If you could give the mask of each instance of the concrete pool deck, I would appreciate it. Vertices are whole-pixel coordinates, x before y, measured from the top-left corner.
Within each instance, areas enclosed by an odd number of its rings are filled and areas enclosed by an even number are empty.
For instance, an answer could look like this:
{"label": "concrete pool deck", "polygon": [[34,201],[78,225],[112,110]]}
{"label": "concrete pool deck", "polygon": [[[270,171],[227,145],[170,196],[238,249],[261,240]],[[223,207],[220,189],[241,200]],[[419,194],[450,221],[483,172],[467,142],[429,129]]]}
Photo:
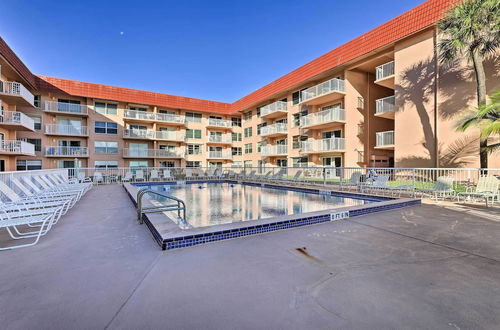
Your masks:
{"label": "concrete pool deck", "polygon": [[[435,205],[421,205],[357,217],[353,219],[264,234],[165,252],[159,250],[147,229],[137,223],[135,209],[121,185],[99,186],[88,193],[39,244],[34,247],[0,252],[0,323],[3,329],[145,329],[162,328],[185,329],[201,328],[216,329],[336,329],[340,328],[373,329],[380,328],[493,329],[500,323],[500,223],[474,214]],[[0,232],[0,240],[5,243],[6,233]]]}

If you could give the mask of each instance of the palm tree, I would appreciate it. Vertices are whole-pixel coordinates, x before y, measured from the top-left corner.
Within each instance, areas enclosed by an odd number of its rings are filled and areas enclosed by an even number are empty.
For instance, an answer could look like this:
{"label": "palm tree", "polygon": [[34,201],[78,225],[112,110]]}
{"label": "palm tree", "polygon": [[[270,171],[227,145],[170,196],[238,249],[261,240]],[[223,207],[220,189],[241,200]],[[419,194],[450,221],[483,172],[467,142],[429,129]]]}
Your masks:
{"label": "palm tree", "polygon": [[[496,136],[500,138],[500,91],[493,94],[491,98],[491,102],[488,104],[484,104],[470,113],[458,126],[458,130],[464,131],[472,126],[478,126],[481,132],[481,141],[485,142],[492,136]],[[489,145],[486,142],[483,152],[491,153],[500,149],[500,142]]]}
{"label": "palm tree", "polygon": [[[467,0],[456,5],[448,11],[446,17],[439,22],[439,27],[443,36],[439,43],[439,59],[442,64],[449,66],[453,65],[459,59],[466,58],[472,62],[475,71],[477,90],[477,98],[478,110],[487,103],[486,86],[486,77],[483,63],[485,59],[495,54],[500,45],[500,0]],[[480,138],[480,166],[486,169],[488,162],[488,149],[487,140]]]}

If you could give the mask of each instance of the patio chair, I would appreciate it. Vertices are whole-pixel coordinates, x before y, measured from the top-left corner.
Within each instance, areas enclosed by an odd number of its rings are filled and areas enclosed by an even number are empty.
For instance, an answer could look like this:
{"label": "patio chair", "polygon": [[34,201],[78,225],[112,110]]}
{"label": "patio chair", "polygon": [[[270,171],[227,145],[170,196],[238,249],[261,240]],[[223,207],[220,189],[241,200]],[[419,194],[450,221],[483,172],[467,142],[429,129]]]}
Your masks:
{"label": "patio chair", "polygon": [[437,178],[436,182],[433,183],[433,187],[429,189],[417,189],[422,196],[426,196],[437,200],[442,197],[443,199],[456,196],[455,190],[453,189],[454,179],[455,178],[443,176]]}
{"label": "patio chair", "polygon": [[361,182],[362,173],[357,171],[352,173],[350,178],[349,178],[348,182],[342,182],[340,186],[341,188],[341,190],[353,188],[358,188]]}
{"label": "patio chair", "polygon": [[61,193],[70,194],[74,194],[78,196],[77,198],[80,199],[87,190],[87,186],[80,186],[72,184],[62,185],[56,185],[51,183],[44,178],[44,175],[36,175],[31,178],[42,187],[42,190]]}
{"label": "patio chair", "polygon": [[194,178],[193,177],[193,170],[191,169],[187,169],[186,168],[185,173],[186,180]]}
{"label": "patio chair", "polygon": [[124,182],[130,182],[133,178],[132,172],[131,171],[127,171],[124,177],[122,177],[121,181]]}
{"label": "patio chair", "polygon": [[173,180],[173,178],[171,174],[171,170],[167,169],[164,169],[163,172],[163,179],[168,181]]}
{"label": "patio chair", "polygon": [[100,172],[94,172],[93,180],[94,184],[98,185],[100,183],[104,183],[104,179],[102,173]]}
{"label": "patio chair", "polygon": [[91,182],[91,178],[86,176],[85,177],[85,173],[80,171],[79,173],[78,171],[77,178],[80,183],[85,182]]}
{"label": "patio chair", "polygon": [[154,170],[151,170],[150,175],[150,181],[156,181],[160,179],[158,172],[156,169],[152,169]]}
{"label": "patio chair", "polygon": [[495,176],[489,175],[483,175],[479,177],[476,187],[472,188],[467,188],[465,192],[461,192],[457,194],[457,199],[460,203],[460,198],[462,197],[464,201],[468,200],[475,201],[481,199],[485,201],[488,206],[489,201],[495,202],[495,199],[500,202],[499,181]]}
{"label": "patio chair", "polygon": [[135,176],[135,180],[138,181],[143,181],[145,180],[144,171],[142,170],[137,170]]}
{"label": "patio chair", "polygon": [[[66,196],[58,194],[54,194],[49,192],[47,193],[42,192],[37,194],[36,192],[30,190],[27,186],[20,182],[20,180],[16,178],[12,178],[11,183],[15,185],[21,192],[23,196],[21,197],[30,200],[34,200],[37,202],[56,202],[59,204],[64,206],[63,210],[65,214],[69,208],[73,207],[77,200],[75,196]],[[2,187],[5,194],[10,194],[6,196],[13,202],[16,202],[19,198],[19,196],[16,196],[14,191],[10,191],[4,187]],[[23,203],[26,204],[26,202]]]}

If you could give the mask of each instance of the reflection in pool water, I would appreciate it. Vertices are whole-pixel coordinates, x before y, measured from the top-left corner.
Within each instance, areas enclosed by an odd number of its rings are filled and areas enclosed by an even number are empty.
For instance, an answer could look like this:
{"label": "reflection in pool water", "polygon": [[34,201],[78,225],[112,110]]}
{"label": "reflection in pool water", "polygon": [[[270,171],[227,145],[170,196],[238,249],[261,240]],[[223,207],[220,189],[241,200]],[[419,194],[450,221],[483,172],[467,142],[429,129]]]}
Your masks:
{"label": "reflection in pool water", "polygon": [[[187,210],[186,215],[188,223],[194,227],[202,227],[251,220],[269,218],[284,215],[303,213],[347,206],[361,205],[371,202],[366,200],[287,190],[241,184],[225,183],[195,183],[179,185],[152,185],[147,187],[153,190],[169,194],[185,201]],[[169,216],[175,217],[175,212],[168,212]],[[155,197],[158,201],[163,201],[161,197]]]}

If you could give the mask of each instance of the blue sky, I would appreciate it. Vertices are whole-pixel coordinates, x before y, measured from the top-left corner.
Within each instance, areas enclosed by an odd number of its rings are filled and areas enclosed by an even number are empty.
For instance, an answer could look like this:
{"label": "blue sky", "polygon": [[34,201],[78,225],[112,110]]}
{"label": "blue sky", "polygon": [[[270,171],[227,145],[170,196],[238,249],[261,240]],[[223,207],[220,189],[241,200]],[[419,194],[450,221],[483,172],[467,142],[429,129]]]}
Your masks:
{"label": "blue sky", "polygon": [[232,102],[317,57],[419,4],[424,0],[357,0],[353,1],[327,0],[251,0],[247,1],[235,0],[171,0],[167,1],[91,0],[82,1],[20,0],[12,1],[0,0],[1,7],[0,34],[20,57],[33,73],[158,92],[228,102]]}

